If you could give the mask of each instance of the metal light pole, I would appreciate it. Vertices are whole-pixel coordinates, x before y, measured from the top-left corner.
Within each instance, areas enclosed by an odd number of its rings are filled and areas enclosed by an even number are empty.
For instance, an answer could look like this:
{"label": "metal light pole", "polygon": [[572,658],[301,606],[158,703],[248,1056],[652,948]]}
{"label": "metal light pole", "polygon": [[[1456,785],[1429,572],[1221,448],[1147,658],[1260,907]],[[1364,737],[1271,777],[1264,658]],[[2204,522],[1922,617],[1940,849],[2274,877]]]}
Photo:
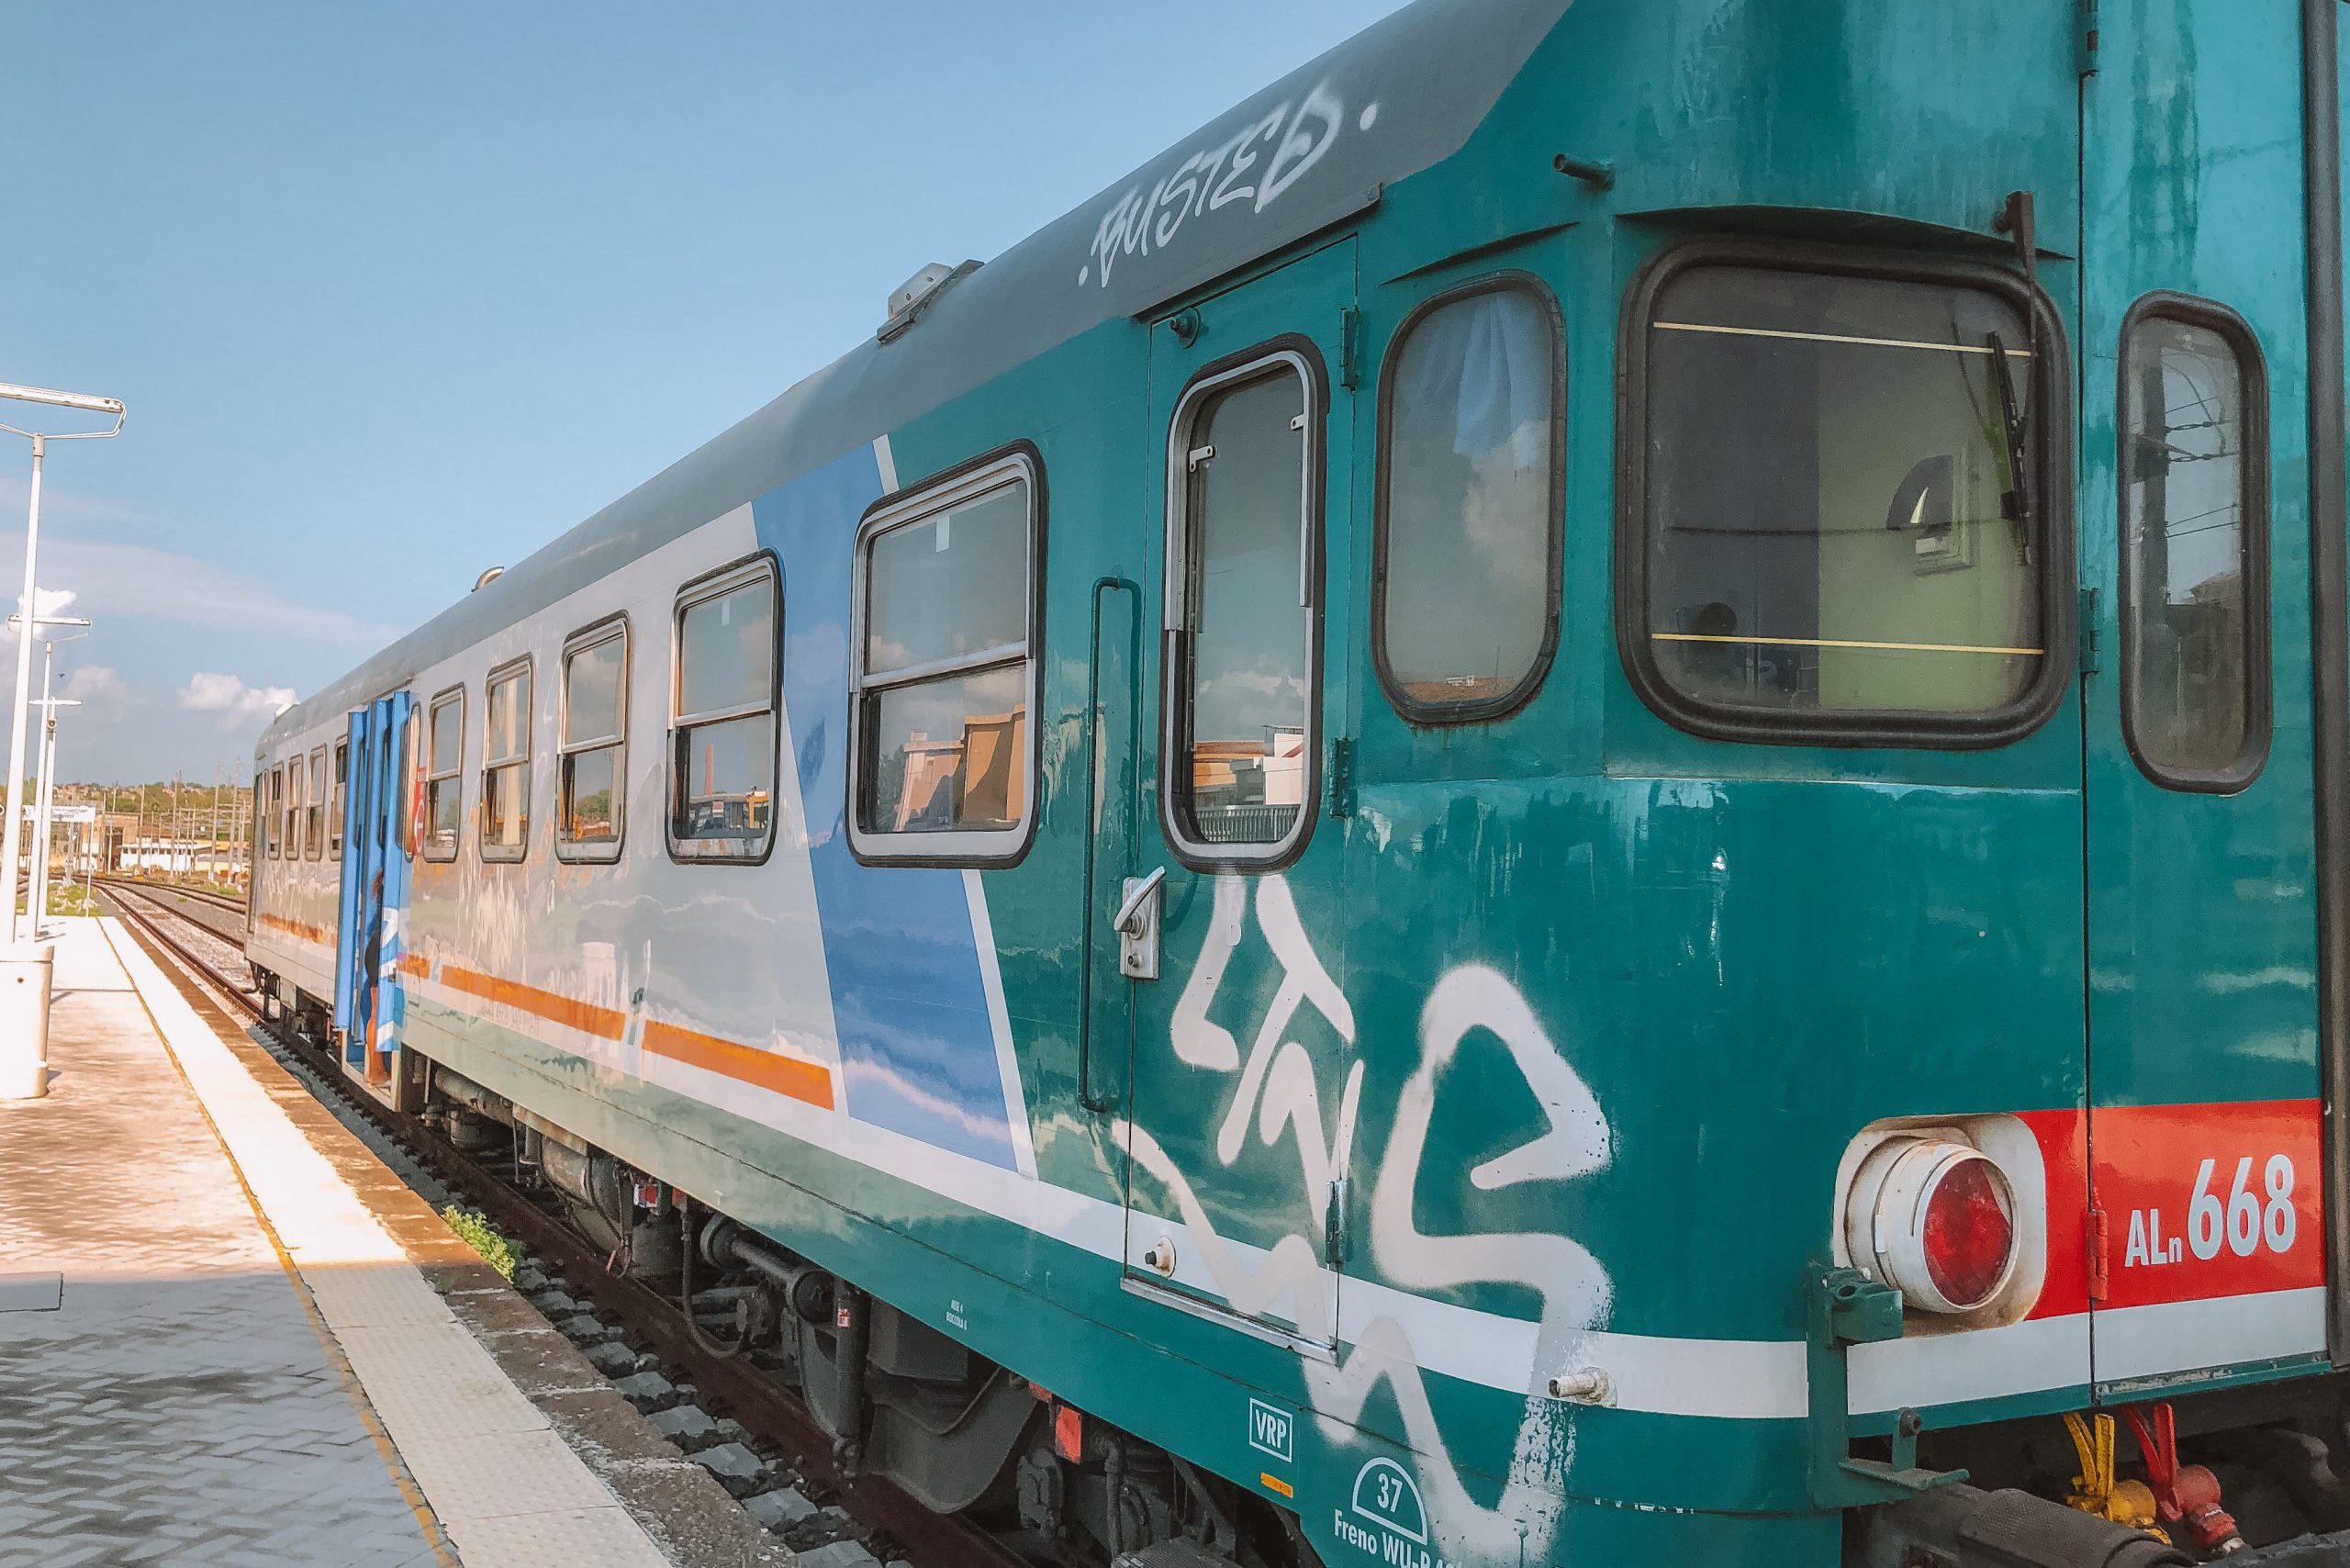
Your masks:
{"label": "metal light pole", "polygon": [[[100,431],[39,432],[0,421],[0,431],[28,437],[32,446],[32,466],[26,539],[21,613],[28,622],[39,613],[36,590],[40,491],[46,444],[51,440],[106,439],[120,433],[126,415],[125,404],[117,399],[0,382],[0,400],[20,401],[114,416],[113,427]],[[18,639],[14,700],[11,711],[9,772],[6,788],[6,828],[0,828],[0,887],[6,888],[8,945],[13,946],[19,934],[14,891],[20,868],[25,751],[31,668],[29,634]],[[40,1019],[45,1061],[46,987],[45,966]]]}
{"label": "metal light pole", "polygon": [[[79,704],[78,700],[55,699],[51,692],[55,643],[71,638],[43,637],[42,699],[29,705],[43,708],[46,717],[38,756],[34,842],[28,899],[31,939],[39,941],[45,926],[47,881],[50,846],[56,707]],[[34,629],[56,627],[89,629],[90,620],[79,617],[45,617],[35,614],[31,622]],[[7,622],[21,639],[24,634],[24,616],[8,616]]]}
{"label": "metal light pole", "polygon": [[[45,697],[38,705],[45,710],[44,734],[39,778],[35,855],[30,905],[32,936],[39,940],[47,920],[47,889],[53,827],[51,807],[54,784],[58,707],[81,705],[78,700]],[[48,686],[46,654],[44,687]]]}

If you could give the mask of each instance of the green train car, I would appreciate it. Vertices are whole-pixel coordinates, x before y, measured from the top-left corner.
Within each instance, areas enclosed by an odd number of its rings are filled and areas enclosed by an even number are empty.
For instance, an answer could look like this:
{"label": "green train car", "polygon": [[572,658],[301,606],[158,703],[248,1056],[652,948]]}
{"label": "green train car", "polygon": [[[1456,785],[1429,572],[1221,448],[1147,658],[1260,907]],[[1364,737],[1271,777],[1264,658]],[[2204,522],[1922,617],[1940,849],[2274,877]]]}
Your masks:
{"label": "green train car", "polygon": [[998,260],[918,274],[868,342],[279,719],[265,737],[252,959],[283,1008],[382,1096],[500,1138],[662,1280],[692,1257],[772,1300],[745,1317],[856,1462],[1067,1561],[1456,1568],[1594,1563],[2145,1565],[2197,1558],[2344,1561],[2345,1169],[2339,1111],[2350,1027],[2338,0],[1423,0],[1282,81]]}

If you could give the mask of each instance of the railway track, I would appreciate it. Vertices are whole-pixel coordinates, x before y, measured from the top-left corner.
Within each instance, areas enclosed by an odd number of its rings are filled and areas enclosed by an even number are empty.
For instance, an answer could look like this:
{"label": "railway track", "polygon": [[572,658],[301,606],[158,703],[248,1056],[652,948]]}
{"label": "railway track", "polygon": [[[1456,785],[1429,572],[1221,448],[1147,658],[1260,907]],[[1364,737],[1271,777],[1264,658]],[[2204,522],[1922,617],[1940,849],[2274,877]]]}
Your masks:
{"label": "railway track", "polygon": [[[102,878],[96,882],[114,910],[142,941],[231,1014],[259,1026],[275,1054],[317,1094],[364,1120],[533,1254],[543,1272],[605,1313],[665,1362],[673,1383],[692,1383],[711,1416],[728,1416],[782,1454],[807,1489],[827,1494],[856,1524],[891,1539],[914,1568],[1030,1568],[1029,1560],[1001,1540],[961,1518],[936,1514],[883,1478],[845,1476],[834,1457],[832,1439],[792,1390],[763,1372],[748,1356],[711,1353],[675,1298],[609,1269],[609,1256],[489,1166],[451,1145],[419,1117],[397,1114],[346,1086],[331,1056],[277,1026],[249,982],[225,971],[213,948],[227,947],[241,961],[241,904],[235,937],[166,899],[189,890]],[[202,894],[185,901],[202,908]]]}

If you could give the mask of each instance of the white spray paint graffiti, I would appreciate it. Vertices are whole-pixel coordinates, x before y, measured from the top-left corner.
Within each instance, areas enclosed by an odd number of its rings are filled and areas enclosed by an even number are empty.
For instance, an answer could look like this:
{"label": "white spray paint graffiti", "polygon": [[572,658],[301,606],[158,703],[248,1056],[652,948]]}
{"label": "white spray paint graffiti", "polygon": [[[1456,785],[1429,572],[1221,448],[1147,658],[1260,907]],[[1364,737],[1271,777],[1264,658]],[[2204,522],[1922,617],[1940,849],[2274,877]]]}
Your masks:
{"label": "white spray paint graffiti", "polygon": [[[1102,218],[1092,242],[1090,261],[1080,271],[1078,284],[1107,286],[1115,263],[1124,256],[1168,249],[1188,220],[1243,201],[1260,213],[1280,199],[1322,158],[1346,126],[1347,105],[1326,80],[1296,101],[1283,100],[1216,146],[1193,152],[1152,185],[1147,196],[1139,185],[1126,191]],[[1366,132],[1376,122],[1377,104],[1361,109],[1354,123]]]}
{"label": "white spray paint graffiti", "polygon": [[[1480,1031],[1501,1042],[1543,1112],[1548,1130],[1469,1170],[1468,1182],[1481,1192],[1569,1180],[1602,1170],[1611,1159],[1611,1133],[1596,1101],[1507,977],[1481,964],[1449,970],[1431,990],[1419,1020],[1420,1063],[1400,1092],[1370,1210],[1371,1257],[1392,1285],[1430,1290],[1484,1282],[1523,1284],[1539,1293],[1543,1305],[1524,1409],[1501,1495],[1487,1508],[1469,1495],[1434,1413],[1408,1330],[1388,1316],[1366,1323],[1337,1365],[1301,1361],[1326,1438],[1343,1443],[1381,1382],[1393,1389],[1440,1543],[1452,1555],[1503,1560],[1518,1550],[1547,1553],[1572,1444],[1544,1384],[1572,1361],[1578,1338],[1605,1314],[1610,1282],[1591,1252],[1562,1235],[1508,1232],[1430,1236],[1413,1218],[1440,1074]],[[1251,1112],[1266,1146],[1293,1127],[1304,1193],[1315,1195],[1348,1169],[1363,1072],[1360,1060],[1349,1065],[1335,1126],[1327,1138],[1311,1058],[1297,1041],[1281,1039],[1302,1006],[1313,1005],[1348,1045],[1355,1039],[1354,1014],[1313,947],[1282,877],[1256,879],[1256,920],[1284,976],[1257,1030],[1245,1066],[1236,1038],[1207,1016],[1245,932],[1248,883],[1219,877],[1206,938],[1170,1021],[1170,1044],[1180,1060],[1208,1070],[1241,1073],[1219,1131],[1215,1154],[1228,1167],[1242,1150]],[[1185,1175],[1147,1131],[1126,1123],[1119,1128],[1136,1163],[1167,1186],[1218,1290],[1236,1311],[1257,1316],[1287,1306],[1301,1327],[1337,1322],[1333,1282],[1322,1261],[1320,1205],[1309,1203],[1315,1234],[1283,1236],[1252,1270],[1217,1233]]]}

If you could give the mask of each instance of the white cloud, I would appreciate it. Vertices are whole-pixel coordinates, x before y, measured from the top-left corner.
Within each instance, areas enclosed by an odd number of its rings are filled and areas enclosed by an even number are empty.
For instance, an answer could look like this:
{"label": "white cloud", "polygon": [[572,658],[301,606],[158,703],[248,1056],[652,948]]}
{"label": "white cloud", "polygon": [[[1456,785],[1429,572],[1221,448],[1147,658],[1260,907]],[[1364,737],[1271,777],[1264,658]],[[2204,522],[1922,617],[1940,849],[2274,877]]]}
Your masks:
{"label": "white cloud", "polygon": [[[43,577],[82,584],[79,606],[103,625],[115,616],[130,616],[215,630],[250,632],[259,628],[367,653],[397,636],[398,629],[333,609],[292,599],[244,575],[197,556],[141,545],[91,541],[68,534],[52,541],[45,530],[40,554]],[[0,532],[0,563],[21,559],[22,534]]]}
{"label": "white cloud", "polygon": [[252,688],[233,675],[197,671],[176,694],[179,706],[189,711],[224,714],[224,728],[268,721],[295,702],[297,693],[290,688]]}
{"label": "white cloud", "polygon": [[[36,588],[37,619],[61,617],[74,602],[77,597],[73,590],[43,588]],[[12,622],[5,625],[5,638],[13,643],[18,634],[18,626]],[[21,593],[12,601],[11,617],[21,612],[22,598]]]}
{"label": "white cloud", "polygon": [[133,700],[129,686],[112,667],[90,666],[71,669],[63,682],[59,695],[79,700],[83,705],[80,712],[85,719],[101,723],[113,722],[127,712]]}

